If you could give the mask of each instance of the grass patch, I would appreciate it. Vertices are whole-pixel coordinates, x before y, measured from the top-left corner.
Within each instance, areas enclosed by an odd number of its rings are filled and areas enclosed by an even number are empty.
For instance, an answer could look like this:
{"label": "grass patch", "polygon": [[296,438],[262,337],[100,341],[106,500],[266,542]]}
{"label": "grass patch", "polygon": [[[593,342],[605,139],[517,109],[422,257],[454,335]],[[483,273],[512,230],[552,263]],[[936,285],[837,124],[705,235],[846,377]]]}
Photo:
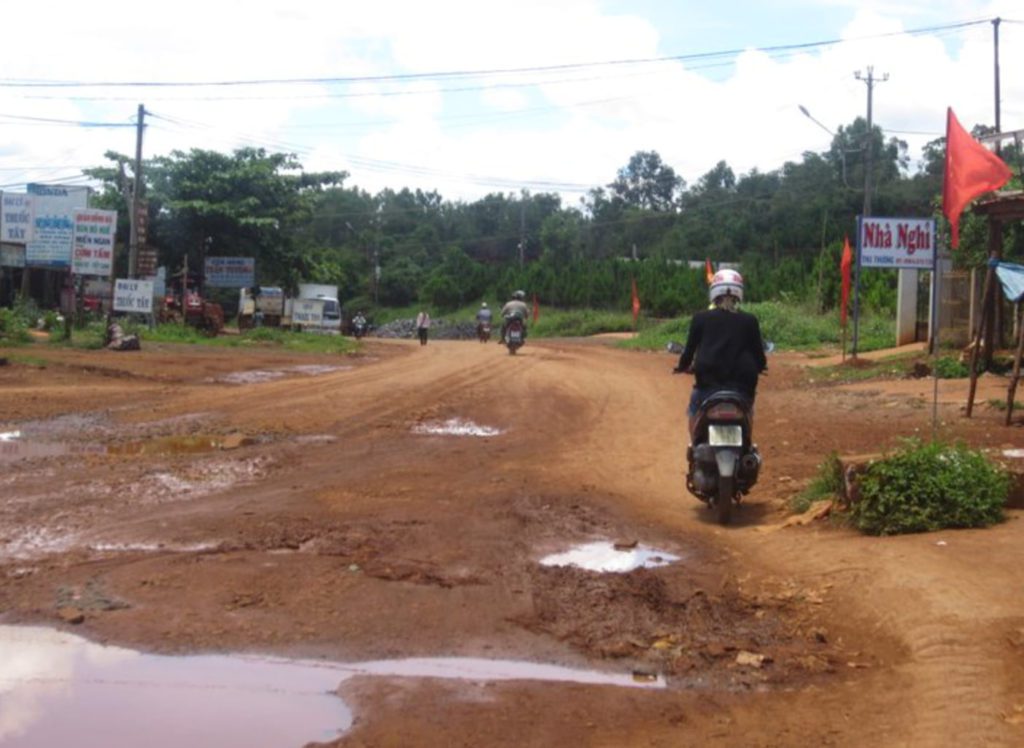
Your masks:
{"label": "grass patch", "polygon": [[633,330],[632,313],[624,313],[590,310],[560,310],[549,308],[542,310],[536,323],[529,325],[530,336],[543,337],[581,337],[610,332],[628,332]]}
{"label": "grass patch", "polygon": [[809,510],[813,502],[835,497],[841,494],[843,489],[843,479],[842,466],[837,452],[832,451],[818,467],[816,474],[808,486],[789,500],[789,508],[794,513],[803,513]]}
{"label": "grass patch", "polygon": [[831,366],[812,367],[808,369],[808,377],[812,383],[851,383],[876,379],[889,379],[905,377],[912,370],[914,363],[920,356],[917,352],[907,354],[898,354],[873,361],[866,359],[849,359],[844,363]]}
{"label": "grass patch", "polygon": [[851,519],[857,528],[870,535],[887,535],[933,531],[950,528],[985,527],[1003,520],[1003,509],[1009,488],[1009,476],[1005,471],[992,463],[980,451],[970,449],[961,444],[950,445],[907,440],[902,449],[869,466],[860,478],[860,499],[851,507]]}
{"label": "grass patch", "polygon": [[[798,350],[808,350],[840,345],[841,332],[836,314],[819,315],[806,306],[779,302],[745,303],[742,308],[758,317],[764,339],[774,342],[779,349]],[[684,343],[689,330],[689,316],[643,328],[634,340],[620,342],[621,347],[649,350],[664,349],[666,343],[673,340]],[[891,319],[875,315],[865,315],[860,319],[858,350],[863,351],[877,350],[892,346],[894,342],[894,324]]]}
{"label": "grass patch", "polygon": [[[151,330],[147,325],[122,319],[120,323],[125,334],[137,334],[144,345],[148,343],[166,343],[200,345],[223,348],[279,348],[291,351],[313,353],[346,354],[358,350],[359,344],[343,336],[296,332],[279,328],[256,328],[237,335],[223,335],[210,338],[193,327],[176,324],[158,324]],[[83,328],[74,330],[71,342],[54,336],[50,342],[55,345],[89,349],[97,349],[102,347],[105,335],[105,325],[101,322],[93,322]]]}

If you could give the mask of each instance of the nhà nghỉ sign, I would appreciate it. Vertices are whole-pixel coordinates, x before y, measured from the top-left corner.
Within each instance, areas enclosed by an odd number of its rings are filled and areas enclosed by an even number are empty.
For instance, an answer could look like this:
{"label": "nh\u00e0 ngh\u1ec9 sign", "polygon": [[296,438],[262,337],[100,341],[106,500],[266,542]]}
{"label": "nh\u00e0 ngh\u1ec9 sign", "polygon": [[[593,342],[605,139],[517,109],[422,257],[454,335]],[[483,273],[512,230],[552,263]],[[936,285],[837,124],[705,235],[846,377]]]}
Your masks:
{"label": "nh\u00e0 ngh\u1ec9 sign", "polygon": [[936,232],[934,219],[867,217],[860,219],[860,261],[863,267],[873,267],[917,269],[931,269],[935,250]]}

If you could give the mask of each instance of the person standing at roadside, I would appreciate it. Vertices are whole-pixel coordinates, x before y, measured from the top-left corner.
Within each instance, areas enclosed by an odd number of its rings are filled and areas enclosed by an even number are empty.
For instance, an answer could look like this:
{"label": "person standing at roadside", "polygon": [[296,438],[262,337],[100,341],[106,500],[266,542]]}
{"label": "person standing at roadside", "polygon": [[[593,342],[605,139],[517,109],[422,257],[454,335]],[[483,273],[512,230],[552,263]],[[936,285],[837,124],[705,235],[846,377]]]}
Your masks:
{"label": "person standing at roadside", "polygon": [[429,330],[431,323],[430,314],[424,310],[421,310],[417,316],[416,321],[416,326],[421,346],[427,344]]}

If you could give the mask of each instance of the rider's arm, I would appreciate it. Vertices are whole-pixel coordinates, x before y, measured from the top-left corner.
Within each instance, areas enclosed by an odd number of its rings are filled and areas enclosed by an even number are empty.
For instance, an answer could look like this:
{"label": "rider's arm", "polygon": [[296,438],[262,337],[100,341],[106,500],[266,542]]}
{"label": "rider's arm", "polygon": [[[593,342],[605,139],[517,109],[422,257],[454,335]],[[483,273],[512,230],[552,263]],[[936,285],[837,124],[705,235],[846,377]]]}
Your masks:
{"label": "rider's arm", "polygon": [[696,352],[700,344],[703,332],[703,321],[699,314],[692,319],[686,344],[678,362],[677,370],[684,371],[689,369],[693,363]]}
{"label": "rider's arm", "polygon": [[755,349],[754,353],[758,368],[758,372],[764,372],[767,368],[767,363],[764,346],[764,343],[757,318],[753,316],[753,331],[754,345]]}

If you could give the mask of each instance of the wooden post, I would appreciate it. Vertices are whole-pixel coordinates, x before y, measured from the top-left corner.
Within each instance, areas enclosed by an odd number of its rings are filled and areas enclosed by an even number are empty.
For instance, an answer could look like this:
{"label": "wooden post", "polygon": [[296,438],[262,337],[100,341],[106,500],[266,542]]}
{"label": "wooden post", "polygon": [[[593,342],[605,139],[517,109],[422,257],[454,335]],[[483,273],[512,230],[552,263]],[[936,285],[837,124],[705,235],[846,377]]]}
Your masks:
{"label": "wooden post", "polygon": [[[1015,315],[1018,330],[1017,343],[1011,380],[1008,388],[1007,407],[1007,411],[1005,425],[1010,426],[1014,407],[1015,395],[1020,376],[1022,355],[1024,355],[1024,313],[1020,316]],[[1017,304],[1019,309],[1021,304]]]}
{"label": "wooden post", "polygon": [[987,323],[987,316],[985,312],[989,306],[989,298],[991,294],[994,277],[994,269],[989,267],[986,274],[982,299],[981,312],[978,318],[978,326],[971,343],[970,362],[970,382],[965,416],[969,418],[972,416],[973,406],[977,383],[977,368],[978,352],[985,334]]}

